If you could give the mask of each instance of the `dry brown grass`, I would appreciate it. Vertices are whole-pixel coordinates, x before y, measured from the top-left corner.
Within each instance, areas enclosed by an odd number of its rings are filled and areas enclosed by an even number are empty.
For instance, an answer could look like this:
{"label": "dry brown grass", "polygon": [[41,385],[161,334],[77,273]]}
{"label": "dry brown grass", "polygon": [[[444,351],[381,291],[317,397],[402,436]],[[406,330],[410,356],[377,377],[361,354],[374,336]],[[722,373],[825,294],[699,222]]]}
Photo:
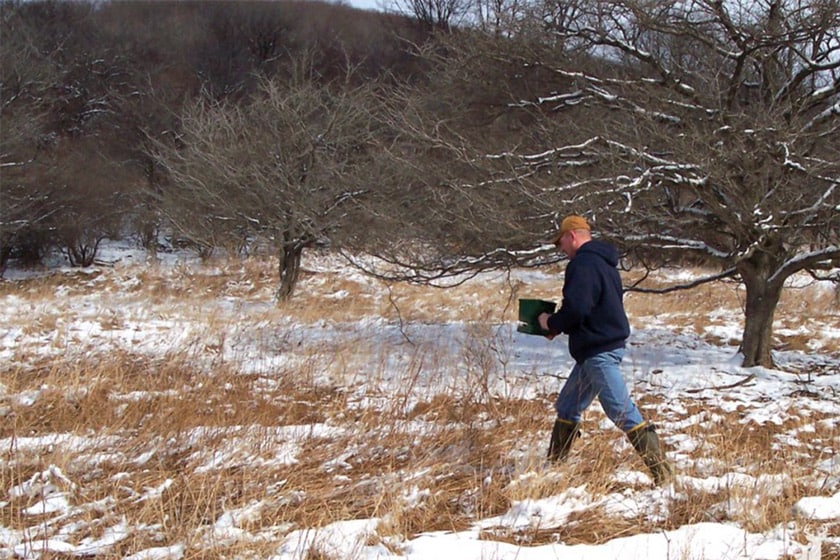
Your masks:
{"label": "dry brown grass", "polygon": [[[0,285],[0,297],[15,296],[30,306],[31,315],[14,319],[27,335],[60,336],[68,308],[56,296],[75,298],[126,291],[132,301],[147,302],[154,313],[199,318],[205,327],[187,346],[154,358],[128,350],[101,355],[51,355],[38,361],[20,350],[20,362],[0,368],[5,395],[33,395],[34,402],[0,396],[3,411],[0,488],[12,489],[53,465],[77,485],[65,489],[79,527],[74,539],[96,536],[123,517],[129,525],[146,527],[114,548],[114,557],[152,546],[186,542],[190,558],[230,557],[241,551],[268,555],[289,530],[321,527],[335,520],[379,517],[377,536],[390,546],[424,531],[465,529],[478,520],[502,514],[515,502],[545,498],[584,484],[593,498],[645,489],[614,480],[617,469],[645,469],[617,431],[598,428],[598,415],[586,419],[584,433],[567,463],[544,472],[541,457],[550,425],[552,394],[531,398],[493,393],[489,379],[505,374],[506,341],[494,338],[490,324],[515,320],[515,297],[548,297],[559,292],[559,284],[526,287],[505,281],[473,283],[447,291],[399,285],[384,287],[328,274],[306,274],[298,296],[276,308],[256,310],[248,320],[271,322],[288,318],[305,323],[352,321],[370,315],[406,322],[470,321],[462,371],[454,372],[445,359],[408,344],[384,349],[371,341],[337,342],[327,363],[320,352],[262,373],[243,373],[219,357],[231,325],[205,312],[207,297],[270,299],[275,273],[269,262],[250,260],[216,267],[212,274],[201,268],[149,269],[132,275],[61,275]],[[812,471],[814,453],[837,439],[837,432],[818,415],[789,417],[783,425],[745,423],[738,408],[730,413],[699,397],[686,403],[682,420],[710,410],[721,419],[687,427],[682,434],[704,444],[688,454],[683,475],[705,477],[709,473],[692,465],[701,459],[749,474],[789,474],[792,480],[779,492],[767,487],[680,488],[664,519],[612,515],[599,506],[572,515],[561,527],[486,530],[483,537],[529,545],[554,542],[598,544],[617,537],[668,529],[703,521],[727,521],[759,533],[790,521],[792,505],[814,490],[795,482],[798,475]],[[728,319],[719,310],[738,312],[741,292],[726,285],[664,296],[628,294],[627,307],[634,322],[663,318],[697,334]],[[779,319],[790,330],[836,319],[837,311],[823,299],[795,290],[780,304]],[[31,530],[42,519],[23,513],[41,499],[37,495],[6,498],[0,510],[3,527]],[[241,543],[213,534],[213,525],[224,512],[249,508],[259,503],[259,514],[244,516],[237,527],[265,539]],[[444,380],[457,373],[461,391],[419,392],[419,376]],[[121,329],[128,320],[117,309],[98,317],[102,330]],[[326,424],[332,431],[291,438],[284,428]],[[404,381],[396,395],[377,390],[379,377],[395,376]],[[800,449],[778,438],[807,424],[815,427],[800,434]],[[279,451],[296,442],[294,461],[277,460]],[[791,335],[780,342],[794,349],[805,344]],[[641,405],[660,406],[660,397],[644,395]],[[406,357],[394,372],[393,355]],[[54,443],[37,442],[39,436],[53,437]],[[310,558],[325,554],[313,549]]]}
{"label": "dry brown grass", "polygon": [[[227,510],[262,500],[261,515],[244,526],[250,531],[315,527],[340,519],[381,517],[379,535],[408,538],[422,531],[466,529],[474,520],[504,513],[514,501],[544,498],[584,482],[595,497],[620,490],[610,476],[625,463],[643,469],[633,452],[609,453],[619,433],[590,426],[567,464],[557,467],[559,476],[536,477],[530,482],[510,484],[508,450],[524,437],[542,440],[548,426],[534,418],[544,418],[548,400],[479,402],[437,395],[414,406],[406,416],[364,410],[348,425],[342,394],[334,388],[289,383],[267,395],[255,390],[255,378],[217,371],[212,378],[183,366],[145,364],[142,384],[137,378],[136,363],[109,362],[79,374],[78,366],[27,377],[18,371],[16,391],[49,384],[36,405],[13,408],[14,422],[4,427],[3,437],[21,438],[50,433],[75,434],[92,439],[91,447],[109,458],[91,466],[91,450],[75,451],[57,445],[31,453],[12,448],[2,451],[4,464],[13,466],[0,474],[0,487],[11,488],[53,464],[79,485],[70,502],[78,505],[111,499],[107,513],[89,510],[87,523],[99,516],[128,518],[133,523],[156,527],[149,535],[122,544],[124,550],[163,542],[186,542],[201,548],[194,535],[213,524]],[[791,506],[807,491],[794,484],[779,495],[766,495],[760,487],[749,489],[730,488],[711,493],[688,489],[663,522],[611,516],[596,508],[572,516],[561,528],[530,528],[521,532],[489,533],[485,536],[533,546],[550,541],[597,544],[616,537],[711,520],[736,522],[752,531],[766,531],[790,519]],[[724,421],[689,434],[716,444],[703,455],[756,472],[794,472],[810,468],[811,462],[793,454],[779,461],[779,452],[770,449],[773,432],[765,426],[740,425],[735,412]],[[278,443],[270,428],[324,421],[343,427],[344,436],[308,439],[295,465],[269,466]],[[224,449],[228,439],[238,432],[234,426],[260,426],[238,446],[246,451],[235,466],[204,471],[208,449]],[[23,528],[34,521],[20,512],[38,498],[13,499],[1,510],[9,528]],[[324,463],[351,450],[340,478],[325,476]],[[128,403],[119,397],[138,391],[138,383],[156,390]],[[424,421],[432,427],[419,437],[405,423]],[[212,426],[229,429],[197,436],[195,428]],[[157,499],[141,500],[150,488],[164,488]],[[494,419],[496,426],[476,425],[477,417]],[[156,449],[154,457],[140,465],[140,456]],[[425,492],[418,500],[407,499],[418,490]],[[756,503],[762,504],[763,512],[755,517]],[[266,466],[249,467],[261,458]],[[814,437],[830,438],[833,434],[815,433]],[[796,427],[794,421],[777,432]]]}

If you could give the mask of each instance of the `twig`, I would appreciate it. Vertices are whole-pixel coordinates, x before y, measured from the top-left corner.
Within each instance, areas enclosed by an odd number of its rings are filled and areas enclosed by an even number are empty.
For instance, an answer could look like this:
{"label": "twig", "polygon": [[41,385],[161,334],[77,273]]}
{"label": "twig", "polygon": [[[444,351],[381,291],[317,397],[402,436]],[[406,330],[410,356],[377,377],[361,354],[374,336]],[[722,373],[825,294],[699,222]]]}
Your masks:
{"label": "twig", "polygon": [[699,393],[706,390],[721,390],[734,388],[745,384],[749,382],[755,378],[755,374],[750,374],[750,375],[739,381],[731,384],[719,386],[706,387],[702,388],[690,389],[686,390],[686,393]]}
{"label": "twig", "polygon": [[386,285],[388,292],[388,297],[390,305],[395,309],[399,323],[399,329],[402,336],[408,343],[414,346],[415,344],[408,335],[405,329],[405,327],[401,312],[394,297],[392,287],[390,281]]}

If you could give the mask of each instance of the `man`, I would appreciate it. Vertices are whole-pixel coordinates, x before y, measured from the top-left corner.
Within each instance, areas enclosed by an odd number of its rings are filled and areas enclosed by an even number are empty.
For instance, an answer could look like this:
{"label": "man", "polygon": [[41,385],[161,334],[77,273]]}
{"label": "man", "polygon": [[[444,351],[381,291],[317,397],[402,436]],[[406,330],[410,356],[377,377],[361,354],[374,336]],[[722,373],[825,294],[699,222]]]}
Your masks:
{"label": "man", "polygon": [[549,333],[549,339],[560,333],[568,334],[570,352],[576,363],[555,404],[557,416],[551,435],[548,454],[549,462],[559,462],[566,457],[573,441],[579,434],[581,415],[597,396],[604,411],[611,421],[624,432],[651,472],[656,485],[661,485],[673,476],[673,470],[662,451],[654,426],[644,421],[637,407],[631,399],[620,369],[630,328],[624,308],[622,283],[617,269],[618,253],[615,247],[604,242],[592,239],[589,223],[582,216],[572,215],[564,219],[553,243],[570,258],[566,269],[561,307],[555,314],[543,313],[538,316],[539,325]]}

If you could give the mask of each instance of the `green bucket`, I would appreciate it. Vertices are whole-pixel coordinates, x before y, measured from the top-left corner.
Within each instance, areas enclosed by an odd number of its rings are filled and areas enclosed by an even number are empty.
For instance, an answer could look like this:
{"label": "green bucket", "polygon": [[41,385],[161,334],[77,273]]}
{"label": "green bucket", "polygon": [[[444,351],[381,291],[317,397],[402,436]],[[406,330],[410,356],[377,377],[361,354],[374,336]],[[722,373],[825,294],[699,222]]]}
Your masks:
{"label": "green bucket", "polygon": [[545,313],[554,314],[556,307],[556,303],[554,302],[536,299],[519,299],[519,305],[518,318],[519,324],[516,331],[527,334],[544,336],[550,333],[541,328],[537,319],[541,313]]}

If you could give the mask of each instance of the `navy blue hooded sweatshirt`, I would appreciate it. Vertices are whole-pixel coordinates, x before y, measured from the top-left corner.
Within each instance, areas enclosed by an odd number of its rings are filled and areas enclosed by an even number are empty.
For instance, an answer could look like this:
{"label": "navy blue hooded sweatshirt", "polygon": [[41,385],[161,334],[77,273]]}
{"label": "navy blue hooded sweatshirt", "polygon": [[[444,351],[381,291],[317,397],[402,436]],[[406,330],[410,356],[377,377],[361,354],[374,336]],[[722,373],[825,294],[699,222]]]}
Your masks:
{"label": "navy blue hooded sweatshirt", "polygon": [[579,363],[596,354],[624,347],[630,332],[629,323],[622,304],[623,291],[620,277],[616,267],[618,263],[618,252],[616,248],[602,241],[590,240],[581,246],[567,265],[563,289],[563,299],[560,309],[548,319],[548,326],[553,333],[568,333],[570,354]]}

